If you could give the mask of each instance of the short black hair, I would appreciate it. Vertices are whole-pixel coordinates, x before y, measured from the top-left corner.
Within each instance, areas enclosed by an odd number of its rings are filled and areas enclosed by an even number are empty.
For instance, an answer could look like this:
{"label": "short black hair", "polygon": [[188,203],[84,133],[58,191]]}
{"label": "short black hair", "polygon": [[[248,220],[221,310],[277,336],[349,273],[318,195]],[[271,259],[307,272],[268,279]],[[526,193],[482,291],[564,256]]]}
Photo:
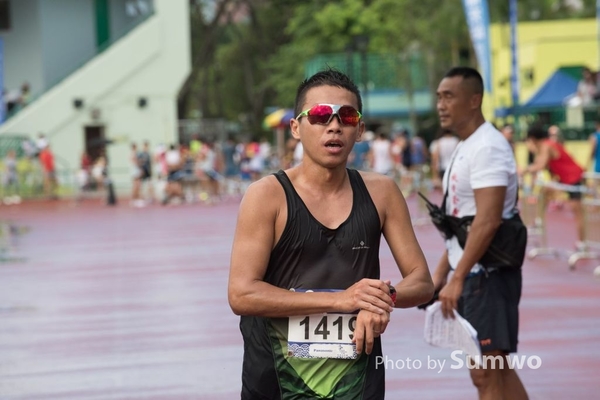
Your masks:
{"label": "short black hair", "polygon": [[548,132],[547,130],[543,128],[540,124],[535,124],[531,126],[530,126],[527,132],[527,139],[533,139],[540,140],[546,139],[549,137]]}
{"label": "short black hair", "polygon": [[458,66],[450,69],[444,76],[444,78],[450,78],[459,76],[463,78],[463,80],[469,83],[474,93],[483,95],[484,91],[484,87],[483,80],[479,72],[475,69],[471,67],[462,66]]}
{"label": "short black hair", "polygon": [[303,81],[298,87],[295,101],[294,114],[296,116],[303,112],[302,108],[306,100],[306,93],[313,88],[323,86],[332,86],[346,89],[355,95],[357,99],[358,111],[362,113],[362,101],[359,89],[353,81],[344,73],[330,67],[321,71],[320,71]]}

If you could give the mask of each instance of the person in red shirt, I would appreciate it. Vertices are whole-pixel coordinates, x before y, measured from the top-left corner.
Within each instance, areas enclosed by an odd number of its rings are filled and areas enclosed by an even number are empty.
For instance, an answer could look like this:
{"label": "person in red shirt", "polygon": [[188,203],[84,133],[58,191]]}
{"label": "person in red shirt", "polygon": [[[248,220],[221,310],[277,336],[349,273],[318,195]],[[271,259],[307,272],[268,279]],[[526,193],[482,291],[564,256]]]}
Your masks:
{"label": "person in red shirt", "polygon": [[93,164],[91,159],[87,151],[84,151],[81,158],[81,169],[87,171],[88,173],[91,169]]}
{"label": "person in red shirt", "polygon": [[56,177],[54,159],[53,153],[51,152],[49,143],[39,152],[39,158],[42,169],[43,175],[44,191],[45,195],[52,199],[56,198],[55,190],[56,188]]}
{"label": "person in red shirt", "polygon": [[522,173],[536,173],[547,168],[551,175],[557,179],[559,183],[573,186],[573,190],[567,192],[569,197],[569,202],[576,219],[578,238],[580,243],[583,239],[583,212],[581,202],[582,192],[576,187],[583,185],[584,181],[583,177],[584,169],[576,163],[572,157],[566,151],[564,147],[560,142],[550,139],[547,131],[540,126],[536,125],[529,128],[527,136],[527,147],[534,150],[535,156],[533,163],[526,168]]}

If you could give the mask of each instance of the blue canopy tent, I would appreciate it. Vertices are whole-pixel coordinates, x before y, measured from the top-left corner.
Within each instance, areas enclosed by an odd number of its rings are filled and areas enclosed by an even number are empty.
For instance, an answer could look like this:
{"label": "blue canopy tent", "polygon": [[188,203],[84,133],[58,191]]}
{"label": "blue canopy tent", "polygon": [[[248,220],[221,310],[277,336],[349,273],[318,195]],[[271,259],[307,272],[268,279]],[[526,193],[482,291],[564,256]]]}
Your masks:
{"label": "blue canopy tent", "polygon": [[557,69],[524,104],[519,105],[517,109],[511,108],[503,108],[495,110],[496,117],[505,117],[509,115],[530,115],[545,126],[558,125],[561,129],[566,140],[586,140],[590,130],[594,128],[594,122],[599,118],[598,107],[583,108],[583,127],[575,127],[567,125],[567,102],[576,94],[578,84],[582,76],[582,66],[570,66]]}
{"label": "blue canopy tent", "polygon": [[557,70],[550,77],[527,102],[520,107],[521,110],[557,107],[562,107],[566,98],[576,93],[581,74],[582,67],[562,67]]}
{"label": "blue canopy tent", "polygon": [[[518,113],[525,113],[564,107],[565,103],[565,99],[577,92],[577,88],[583,67],[579,66],[571,66],[558,68],[531,97],[528,101],[518,106]],[[499,108],[495,110],[496,117],[504,117],[514,113],[514,107],[508,108]]]}

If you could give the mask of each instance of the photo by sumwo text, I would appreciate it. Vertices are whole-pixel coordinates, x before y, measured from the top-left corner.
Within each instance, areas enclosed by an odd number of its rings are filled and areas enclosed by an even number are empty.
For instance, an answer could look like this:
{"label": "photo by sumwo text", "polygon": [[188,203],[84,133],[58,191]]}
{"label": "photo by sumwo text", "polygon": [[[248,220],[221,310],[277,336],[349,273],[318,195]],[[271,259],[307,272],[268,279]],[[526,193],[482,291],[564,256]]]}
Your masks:
{"label": "photo by sumwo text", "polygon": [[450,360],[433,358],[428,355],[426,359],[412,358],[407,357],[395,359],[385,355],[376,357],[376,368],[384,368],[387,370],[413,370],[426,369],[441,373],[446,367],[453,370],[466,368],[471,369],[494,369],[498,368],[502,369],[507,368],[520,370],[526,368],[536,370],[542,366],[542,361],[541,357],[534,355],[529,356],[525,355],[489,356],[475,356],[465,355],[463,351],[459,350],[454,350],[450,356]]}

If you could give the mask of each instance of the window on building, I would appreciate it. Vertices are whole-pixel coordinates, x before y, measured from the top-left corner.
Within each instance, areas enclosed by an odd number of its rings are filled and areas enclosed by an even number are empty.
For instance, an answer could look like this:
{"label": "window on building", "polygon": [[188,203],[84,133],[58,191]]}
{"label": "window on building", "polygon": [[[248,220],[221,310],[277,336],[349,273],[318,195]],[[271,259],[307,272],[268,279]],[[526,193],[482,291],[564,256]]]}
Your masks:
{"label": "window on building", "polygon": [[0,31],[7,30],[9,30],[11,26],[10,21],[10,0],[0,0]]}

